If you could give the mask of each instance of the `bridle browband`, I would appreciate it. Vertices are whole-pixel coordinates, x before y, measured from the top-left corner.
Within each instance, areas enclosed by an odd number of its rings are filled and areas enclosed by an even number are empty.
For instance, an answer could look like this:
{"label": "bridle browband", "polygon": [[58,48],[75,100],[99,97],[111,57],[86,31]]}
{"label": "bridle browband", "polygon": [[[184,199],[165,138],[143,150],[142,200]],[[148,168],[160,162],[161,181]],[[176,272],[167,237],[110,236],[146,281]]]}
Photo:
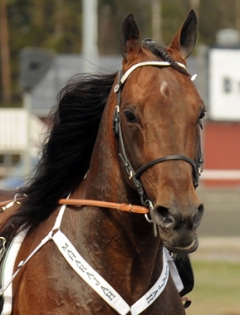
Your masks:
{"label": "bridle browband", "polygon": [[[114,91],[117,95],[117,104],[115,108],[113,122],[113,127],[115,135],[118,139],[120,150],[119,155],[129,176],[129,179],[132,179],[140,198],[142,205],[149,208],[151,214],[153,207],[152,202],[146,198],[144,190],[140,180],[140,176],[149,168],[156,164],[168,161],[175,160],[182,160],[188,163],[192,166],[193,174],[193,184],[195,188],[198,186],[199,178],[200,173],[201,175],[203,161],[201,153],[201,149],[199,149],[197,160],[197,162],[190,158],[189,157],[177,154],[175,155],[169,155],[153,160],[142,166],[136,171],[133,168],[128,158],[127,157],[123,140],[122,133],[120,115],[121,94],[121,90],[125,82],[131,73],[136,69],[140,67],[146,66],[165,67],[172,66],[170,62],[164,61],[148,61],[146,62],[141,62],[134,65],[130,68],[122,75],[121,71],[119,72],[118,81],[114,88]],[[177,65],[186,70],[187,70],[184,64],[176,62]],[[192,80],[196,77],[194,76]]]}

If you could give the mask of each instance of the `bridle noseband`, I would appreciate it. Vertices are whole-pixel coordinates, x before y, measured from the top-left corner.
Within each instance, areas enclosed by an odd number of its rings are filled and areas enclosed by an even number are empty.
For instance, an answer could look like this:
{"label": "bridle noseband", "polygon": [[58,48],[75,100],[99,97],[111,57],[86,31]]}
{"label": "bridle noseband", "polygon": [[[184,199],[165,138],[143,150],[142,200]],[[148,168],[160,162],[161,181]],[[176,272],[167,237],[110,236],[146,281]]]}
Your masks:
{"label": "bridle noseband", "polygon": [[[198,153],[197,162],[186,156],[180,155],[179,154],[173,155],[169,155],[159,158],[148,163],[142,166],[136,171],[133,168],[130,162],[127,157],[123,140],[122,133],[120,117],[120,112],[121,90],[126,80],[133,71],[139,67],[148,66],[164,67],[171,66],[171,63],[166,61],[148,61],[146,62],[142,62],[134,65],[126,71],[124,75],[122,75],[121,70],[119,73],[118,82],[114,88],[114,91],[117,95],[117,104],[115,108],[113,122],[113,127],[115,135],[118,139],[119,144],[121,153],[119,155],[123,163],[128,175],[130,179],[132,179],[140,198],[142,204],[150,208],[150,213],[153,207],[151,201],[146,198],[144,190],[142,185],[140,179],[141,174],[154,165],[164,162],[174,160],[182,160],[188,163],[192,166],[193,174],[193,184],[195,188],[198,186],[199,180],[199,175],[201,174],[203,161],[200,148]],[[181,63],[176,62],[178,66],[183,67],[186,71],[186,67]]]}
{"label": "bridle noseband", "polygon": [[135,176],[138,180],[144,171],[150,167],[154,166],[153,165],[167,161],[174,160],[183,160],[187,162],[191,165],[193,169],[194,187],[197,187],[198,185],[198,181],[199,173],[197,169],[196,168],[196,164],[192,159],[182,155],[170,155],[159,158],[148,163],[139,168],[135,173]]}

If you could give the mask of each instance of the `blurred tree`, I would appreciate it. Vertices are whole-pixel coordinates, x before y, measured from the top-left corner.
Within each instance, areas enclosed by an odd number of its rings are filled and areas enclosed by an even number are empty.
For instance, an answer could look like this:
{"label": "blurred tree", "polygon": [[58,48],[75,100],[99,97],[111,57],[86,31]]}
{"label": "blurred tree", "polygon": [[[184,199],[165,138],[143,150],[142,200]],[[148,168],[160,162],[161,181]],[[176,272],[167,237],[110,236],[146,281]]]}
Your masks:
{"label": "blurred tree", "polygon": [[[133,13],[139,25],[142,32],[143,38],[150,37],[155,37],[156,42],[161,40],[153,33],[152,20],[152,10],[154,3],[157,7],[161,5],[160,13],[154,12],[155,19],[160,19],[161,35],[163,43],[168,45],[181,24],[185,18],[189,10],[193,8],[197,11],[199,23],[198,42],[208,45],[214,45],[216,33],[220,28],[240,26],[238,13],[240,14],[239,10],[234,10],[240,7],[239,0],[230,0],[226,1],[222,0],[157,0],[98,0],[99,50],[99,54],[119,54],[119,32],[121,23],[129,13]],[[19,63],[18,56],[21,49],[27,47],[36,47],[40,48],[51,49],[58,53],[80,53],[82,42],[81,36],[82,20],[82,0],[0,0],[3,16],[0,20],[1,25],[0,31],[7,30],[7,26],[2,26],[4,23],[4,17],[8,17],[10,35],[9,40],[11,61],[12,85],[13,97],[19,97],[18,84],[18,71]],[[3,97],[3,86],[1,83],[1,94]],[[1,49],[8,46],[1,44]],[[6,4],[7,2],[8,15],[6,13]],[[7,82],[6,75],[5,76],[5,83]],[[4,40],[2,36],[0,40]]]}
{"label": "blurred tree", "polygon": [[240,31],[240,0],[235,0],[235,10],[236,14],[235,21],[235,25],[236,31],[237,29],[239,33]]}
{"label": "blurred tree", "polygon": [[176,33],[180,26],[183,22],[191,8],[190,0],[172,0],[170,1],[166,0],[162,0],[162,26],[163,40],[166,45],[170,44],[171,41],[175,33]]}
{"label": "blurred tree", "polygon": [[143,37],[151,37],[151,1],[145,0],[124,0],[120,1],[116,0],[98,0],[99,24],[99,54],[119,54],[119,38],[120,28],[121,24],[128,14],[132,13],[137,21],[143,34]]}
{"label": "blurred tree", "polygon": [[48,7],[48,11],[44,14],[52,17],[49,19],[48,30],[48,34],[43,41],[42,45],[46,48],[53,49],[59,53],[79,53],[81,49],[81,43],[82,41],[81,36],[82,6],[81,0],[55,0],[51,2],[52,6],[50,8],[49,1],[45,0]]}
{"label": "blurred tree", "polygon": [[1,0],[0,3],[0,39],[1,61],[1,72],[2,94],[2,100],[7,103],[10,103],[11,99],[11,81],[10,60],[9,35],[8,19],[7,6],[7,1],[5,0]]}
{"label": "blurred tree", "polygon": [[13,81],[12,86],[12,90],[14,95],[14,99],[20,99],[20,93],[18,85],[19,53],[22,48],[31,47],[35,47],[49,49],[53,50],[57,53],[79,53],[81,50],[81,8],[82,10],[81,0],[51,0],[8,0],[8,4],[9,20],[10,36],[9,40],[10,44],[11,63],[12,77]]}
{"label": "blurred tree", "polygon": [[236,15],[235,8],[235,2],[240,0],[230,0],[226,1],[212,0],[211,1],[207,0],[201,0],[199,6],[199,31],[200,29],[199,35],[200,41],[206,45],[210,45],[210,46],[215,44],[216,36],[217,31],[224,28],[235,28]]}

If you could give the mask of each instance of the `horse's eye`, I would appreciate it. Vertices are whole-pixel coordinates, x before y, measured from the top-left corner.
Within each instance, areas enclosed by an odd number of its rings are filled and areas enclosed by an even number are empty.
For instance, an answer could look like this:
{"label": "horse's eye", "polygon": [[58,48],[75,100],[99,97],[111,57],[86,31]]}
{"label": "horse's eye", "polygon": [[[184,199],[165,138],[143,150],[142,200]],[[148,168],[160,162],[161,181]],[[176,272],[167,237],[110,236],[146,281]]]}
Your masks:
{"label": "horse's eye", "polygon": [[205,116],[206,111],[204,108],[203,111],[202,109],[199,117],[199,120],[204,118]]}
{"label": "horse's eye", "polygon": [[137,120],[133,112],[129,110],[126,110],[123,112],[126,118],[127,122],[132,123],[138,122],[137,121]]}
{"label": "horse's eye", "polygon": [[200,114],[199,117],[198,123],[201,129],[203,129],[203,125],[201,119],[203,119],[205,115],[206,110],[204,109],[202,109]]}

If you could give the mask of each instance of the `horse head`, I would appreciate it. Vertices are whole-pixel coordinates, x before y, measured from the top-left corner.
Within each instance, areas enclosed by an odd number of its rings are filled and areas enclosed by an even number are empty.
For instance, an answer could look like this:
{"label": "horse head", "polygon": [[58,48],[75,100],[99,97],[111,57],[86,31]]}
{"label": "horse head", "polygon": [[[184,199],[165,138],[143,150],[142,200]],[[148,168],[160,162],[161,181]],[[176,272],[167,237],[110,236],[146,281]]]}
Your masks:
{"label": "horse head", "polygon": [[197,250],[198,244],[196,230],[200,223],[204,207],[197,197],[196,188],[198,183],[199,169],[202,163],[199,131],[205,110],[205,106],[196,89],[186,68],[186,59],[192,53],[196,40],[196,29],[197,21],[194,11],[190,11],[188,16],[168,47],[161,47],[150,39],[142,41],[140,31],[132,15],[128,16],[123,23],[120,43],[120,47],[123,58],[121,71],[114,90],[117,95],[117,104],[114,116],[114,128],[119,148],[119,154],[125,179],[129,186],[139,192],[142,203],[149,205],[151,218],[165,246],[171,251],[187,253]]}
{"label": "horse head", "polygon": [[[34,178],[17,193],[25,194],[23,199],[14,198],[14,203],[20,204],[1,225],[1,239],[9,241],[17,234],[16,242],[11,247],[12,251],[7,256],[6,266],[15,264],[17,270],[13,277],[13,305],[12,314],[46,314],[52,313],[65,314],[122,314],[130,313],[135,314],[185,314],[180,296],[172,280],[168,275],[169,269],[163,245],[173,252],[188,253],[196,250],[198,244],[196,230],[200,223],[204,208],[196,194],[200,167],[202,162],[199,131],[205,108],[186,68],[186,59],[192,52],[196,39],[196,16],[192,10],[169,46],[164,48],[149,39],[142,42],[140,31],[131,14],[123,21],[120,45],[123,58],[121,70],[118,75],[84,76],[79,80],[67,85],[60,95],[59,104],[53,116],[53,125],[45,141],[40,161],[34,173]],[[161,236],[154,238],[151,226],[142,215],[120,211],[119,204],[128,202],[150,212],[146,219],[152,222],[155,234]],[[70,203],[58,211],[60,198],[70,196],[68,202],[81,199],[83,207],[77,208]],[[10,284],[8,271],[3,276],[8,298],[7,309],[11,306]],[[28,228],[30,228],[18,253],[15,251]],[[114,202],[117,208],[114,212],[109,204]],[[17,255],[16,262],[10,260]],[[74,271],[83,278],[78,278]],[[58,248],[65,258],[61,257]],[[44,304],[39,296],[44,298]]]}

